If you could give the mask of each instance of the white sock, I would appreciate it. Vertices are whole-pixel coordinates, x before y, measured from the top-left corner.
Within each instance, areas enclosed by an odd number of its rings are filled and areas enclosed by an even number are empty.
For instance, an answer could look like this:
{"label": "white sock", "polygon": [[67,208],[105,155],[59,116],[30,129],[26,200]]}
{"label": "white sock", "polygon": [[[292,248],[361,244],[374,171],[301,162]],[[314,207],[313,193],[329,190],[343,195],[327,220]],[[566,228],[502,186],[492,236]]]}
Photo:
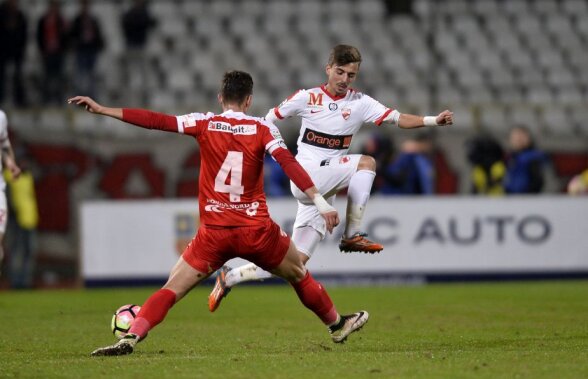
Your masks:
{"label": "white sock", "polygon": [[253,263],[249,263],[242,266],[231,269],[227,274],[225,278],[225,282],[228,287],[231,287],[242,282],[248,281],[259,280],[270,278],[272,274],[260,268]]}
{"label": "white sock", "polygon": [[339,324],[341,321],[341,315],[339,314],[338,313],[336,321],[331,324],[328,325],[328,327],[332,327]]}
{"label": "white sock", "polygon": [[361,230],[361,224],[365,208],[369,199],[372,185],[375,178],[375,171],[361,170],[355,173],[351,178],[348,189],[348,199],[346,217],[346,224],[344,237],[348,238]]}

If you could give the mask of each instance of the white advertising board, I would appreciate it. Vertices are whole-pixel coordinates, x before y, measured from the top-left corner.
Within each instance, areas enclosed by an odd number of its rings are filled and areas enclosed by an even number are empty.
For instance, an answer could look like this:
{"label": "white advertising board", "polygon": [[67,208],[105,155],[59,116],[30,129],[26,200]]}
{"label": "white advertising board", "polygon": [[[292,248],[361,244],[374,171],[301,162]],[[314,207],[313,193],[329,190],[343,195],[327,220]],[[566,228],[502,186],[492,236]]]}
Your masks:
{"label": "white advertising board", "polygon": [[[579,197],[535,197],[484,198],[464,197],[375,197],[370,200],[364,219],[364,228],[371,238],[384,244],[385,248],[381,253],[373,255],[340,253],[336,244],[343,230],[341,226],[320,245],[308,266],[316,274],[381,274],[392,273],[415,274],[460,274],[526,272],[588,272],[588,201]],[[181,201],[154,201],[90,202],[83,204],[81,211],[82,227],[81,231],[82,271],[84,280],[150,278],[165,278],[197,226],[197,200]],[[296,202],[290,198],[269,201],[271,216],[290,234],[296,211]],[[340,197],[336,204],[343,219],[345,199]]]}

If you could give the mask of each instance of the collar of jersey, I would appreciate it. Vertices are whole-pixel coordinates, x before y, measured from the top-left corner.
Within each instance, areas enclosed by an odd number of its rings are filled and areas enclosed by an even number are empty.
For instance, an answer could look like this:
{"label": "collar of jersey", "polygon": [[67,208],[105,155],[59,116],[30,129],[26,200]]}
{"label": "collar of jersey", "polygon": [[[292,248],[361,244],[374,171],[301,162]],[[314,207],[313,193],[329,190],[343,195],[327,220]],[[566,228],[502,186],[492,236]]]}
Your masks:
{"label": "collar of jersey", "polygon": [[229,113],[241,115],[245,115],[246,114],[242,112],[238,112],[231,109],[229,109],[221,113],[221,115],[229,114]]}
{"label": "collar of jersey", "polygon": [[[330,93],[326,87],[326,85],[324,84],[320,86],[320,87],[323,92],[333,100],[336,101],[345,98],[347,94],[347,92],[343,95],[335,95]],[[349,92],[349,89],[348,90]]]}

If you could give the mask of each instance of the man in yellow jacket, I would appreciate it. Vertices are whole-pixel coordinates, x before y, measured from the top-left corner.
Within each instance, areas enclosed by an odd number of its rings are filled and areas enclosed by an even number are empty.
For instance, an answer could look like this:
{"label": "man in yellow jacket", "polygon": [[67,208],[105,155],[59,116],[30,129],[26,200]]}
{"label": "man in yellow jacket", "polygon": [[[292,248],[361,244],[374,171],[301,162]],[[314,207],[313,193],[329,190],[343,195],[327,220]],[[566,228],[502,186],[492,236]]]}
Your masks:
{"label": "man in yellow jacket", "polygon": [[9,170],[4,170],[4,176],[8,186],[8,195],[10,214],[8,229],[8,253],[10,254],[9,275],[12,288],[31,288],[33,285],[33,279],[35,264],[35,246],[36,230],[39,219],[33,175],[29,169],[26,158],[21,161],[22,172],[17,178],[13,178]]}

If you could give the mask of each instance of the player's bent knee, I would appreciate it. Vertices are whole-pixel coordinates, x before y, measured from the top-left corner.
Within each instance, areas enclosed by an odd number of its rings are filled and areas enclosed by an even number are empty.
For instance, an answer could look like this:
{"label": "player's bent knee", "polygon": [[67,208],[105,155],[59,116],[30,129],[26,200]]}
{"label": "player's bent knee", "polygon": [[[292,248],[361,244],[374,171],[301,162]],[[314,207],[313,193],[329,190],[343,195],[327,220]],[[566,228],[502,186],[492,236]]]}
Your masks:
{"label": "player's bent knee", "polygon": [[306,273],[306,269],[303,267],[295,267],[295,268],[285,276],[282,278],[284,279],[291,283],[296,283],[301,281],[304,277]]}
{"label": "player's bent knee", "polygon": [[291,241],[285,256],[282,261],[275,269],[271,270],[271,273],[275,275],[280,277],[289,282],[297,282],[301,280],[304,276],[306,272],[306,269],[304,265],[299,256],[300,254],[296,247],[296,245]]}
{"label": "player's bent knee", "polygon": [[360,170],[366,170],[375,171],[376,169],[376,162],[374,158],[370,156],[366,155],[362,155],[357,169]]}
{"label": "player's bent knee", "polygon": [[306,273],[306,269],[301,262],[296,263],[292,262],[282,262],[278,267],[271,271],[271,273],[291,283],[298,282],[303,279]]}
{"label": "player's bent knee", "polygon": [[292,279],[293,282],[298,282],[302,280],[305,276],[307,271],[305,267],[303,266],[299,266],[295,268],[295,270],[294,275]]}
{"label": "player's bent knee", "polygon": [[310,258],[309,255],[306,254],[300,251],[299,250],[298,254],[301,261],[303,265],[307,265],[306,264]]}

